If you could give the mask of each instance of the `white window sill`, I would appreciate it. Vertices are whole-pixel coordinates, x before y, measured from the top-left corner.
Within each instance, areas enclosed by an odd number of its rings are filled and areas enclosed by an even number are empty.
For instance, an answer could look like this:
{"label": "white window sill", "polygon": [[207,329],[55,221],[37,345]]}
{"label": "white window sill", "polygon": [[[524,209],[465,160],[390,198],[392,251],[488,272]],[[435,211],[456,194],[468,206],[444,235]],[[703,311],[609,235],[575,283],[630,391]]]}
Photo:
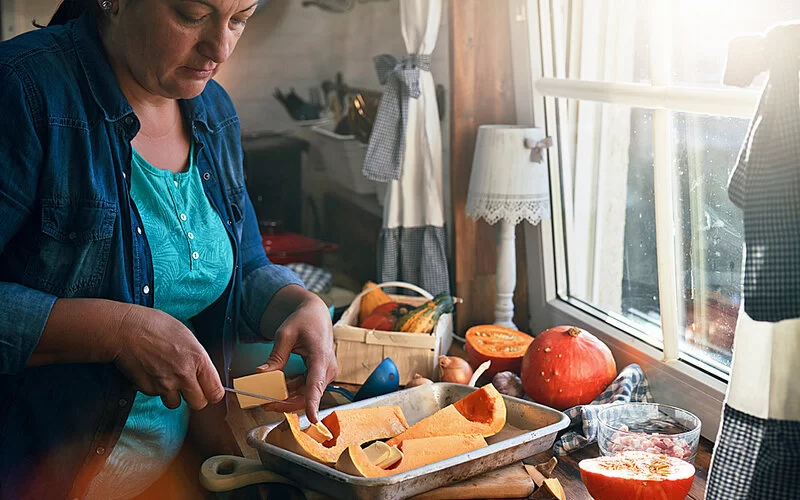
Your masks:
{"label": "white window sill", "polygon": [[[529,301],[531,318],[530,327],[535,334],[557,325],[573,325],[591,332],[608,345],[613,354],[619,370],[632,363],[640,364],[647,378],[655,401],[682,408],[696,415],[702,422],[702,436],[712,441],[716,439],[726,387],[725,382],[700,370],[684,361],[663,362],[663,352],[645,342],[554,296],[553,292],[548,299],[547,282],[554,270],[544,268],[547,261],[542,259],[542,226],[526,227],[526,243],[529,273],[528,279]],[[549,238],[550,225],[545,222],[544,229]]]}

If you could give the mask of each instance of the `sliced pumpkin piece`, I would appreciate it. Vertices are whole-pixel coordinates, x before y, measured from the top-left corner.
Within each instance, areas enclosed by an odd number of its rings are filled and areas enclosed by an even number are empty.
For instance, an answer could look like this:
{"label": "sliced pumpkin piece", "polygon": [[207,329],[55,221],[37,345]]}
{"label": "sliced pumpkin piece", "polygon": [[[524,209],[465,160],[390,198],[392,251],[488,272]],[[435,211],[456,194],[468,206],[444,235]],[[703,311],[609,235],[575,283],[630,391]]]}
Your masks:
{"label": "sliced pumpkin piece", "polygon": [[351,445],[341,455],[336,465],[337,470],[359,477],[381,477],[396,474],[443,460],[487,446],[485,439],[479,433],[469,435],[461,435],[443,436],[406,440],[398,447],[402,458],[395,465],[385,469],[371,463],[365,451],[359,445]]}
{"label": "sliced pumpkin piece", "polygon": [[501,394],[496,390],[492,384],[487,384],[459,401],[446,407],[416,423],[406,431],[385,442],[390,446],[399,444],[406,440],[438,436],[480,434],[484,437],[489,437],[499,432],[504,426],[506,422],[506,407]]}
{"label": "sliced pumpkin piece", "polygon": [[388,458],[391,453],[392,446],[391,448],[385,443],[381,441],[376,441],[364,449],[364,452],[371,463],[377,465],[384,460]]}
{"label": "sliced pumpkin piece", "polygon": [[375,464],[382,469],[386,469],[394,465],[402,459],[403,455],[397,446],[390,446],[389,449],[389,455],[382,460]]}
{"label": "sliced pumpkin piece", "polygon": [[333,435],[327,427],[321,421],[311,425],[303,431],[317,442],[322,444],[332,439],[333,439]]}
{"label": "sliced pumpkin piece", "polygon": [[403,432],[408,426],[402,411],[397,405],[373,408],[361,408],[335,411],[322,420],[322,424],[329,430],[333,437],[323,443],[318,442],[307,433],[300,429],[299,416],[291,413],[284,414],[285,420],[267,435],[266,442],[293,452],[318,462],[330,465],[335,464],[340,454],[350,445],[360,445],[367,442],[391,437]]}

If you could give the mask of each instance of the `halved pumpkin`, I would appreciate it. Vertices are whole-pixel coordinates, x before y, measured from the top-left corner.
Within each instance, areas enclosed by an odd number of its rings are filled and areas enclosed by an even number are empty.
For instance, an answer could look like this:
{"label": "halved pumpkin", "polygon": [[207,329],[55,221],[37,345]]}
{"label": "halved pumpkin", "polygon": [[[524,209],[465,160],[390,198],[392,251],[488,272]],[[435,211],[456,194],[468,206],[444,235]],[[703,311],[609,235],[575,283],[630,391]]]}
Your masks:
{"label": "halved pumpkin", "polygon": [[300,428],[299,417],[291,413],[284,414],[285,420],[267,435],[266,442],[293,452],[318,462],[331,465],[335,464],[340,454],[350,445],[360,445],[367,442],[392,437],[409,428],[401,409],[397,405],[373,408],[361,408],[335,411],[323,419],[322,423],[334,437],[322,444]]}
{"label": "halved pumpkin", "polygon": [[335,467],[342,472],[361,477],[381,477],[396,474],[443,460],[487,446],[485,439],[479,433],[469,435],[458,435],[431,437],[418,439],[409,439],[401,443],[398,447],[402,455],[400,461],[391,467],[384,469],[373,464],[363,449],[358,445],[351,445],[341,455]]}
{"label": "halved pumpkin", "polygon": [[615,455],[581,460],[579,464],[581,478],[589,493],[597,500],[614,500],[618,499],[635,500],[684,500],[689,493],[695,474],[695,466],[677,458],[640,451],[626,451]]}
{"label": "halved pumpkin", "polygon": [[418,422],[402,433],[387,441],[387,445],[392,446],[409,439],[416,439],[437,436],[444,436],[478,434],[488,437],[497,433],[504,427],[506,420],[506,407],[501,394],[496,390],[492,384],[487,384],[459,401],[442,409]]}

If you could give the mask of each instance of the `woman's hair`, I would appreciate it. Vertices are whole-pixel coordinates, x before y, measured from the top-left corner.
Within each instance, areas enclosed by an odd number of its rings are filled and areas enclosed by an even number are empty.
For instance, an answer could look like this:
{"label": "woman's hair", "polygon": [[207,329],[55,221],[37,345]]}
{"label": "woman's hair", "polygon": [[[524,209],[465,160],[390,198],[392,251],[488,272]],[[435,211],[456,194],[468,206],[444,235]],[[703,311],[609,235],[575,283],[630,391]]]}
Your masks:
{"label": "woman's hair", "polygon": [[62,25],[71,20],[79,17],[87,11],[92,13],[99,18],[102,14],[102,10],[99,4],[98,0],[63,0],[49,22],[47,26]]}

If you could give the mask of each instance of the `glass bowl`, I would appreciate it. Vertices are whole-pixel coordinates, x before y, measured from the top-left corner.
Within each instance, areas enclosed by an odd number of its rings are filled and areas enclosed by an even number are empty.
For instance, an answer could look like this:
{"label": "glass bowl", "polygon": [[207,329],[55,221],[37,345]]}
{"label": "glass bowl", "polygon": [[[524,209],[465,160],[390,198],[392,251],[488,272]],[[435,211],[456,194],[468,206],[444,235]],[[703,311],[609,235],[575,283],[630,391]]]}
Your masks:
{"label": "glass bowl", "polygon": [[691,463],[694,459],[698,449],[701,425],[700,419],[691,413],[676,407],[652,403],[621,403],[605,408],[598,413],[598,444],[603,456],[630,450],[644,451],[679,458]]}

